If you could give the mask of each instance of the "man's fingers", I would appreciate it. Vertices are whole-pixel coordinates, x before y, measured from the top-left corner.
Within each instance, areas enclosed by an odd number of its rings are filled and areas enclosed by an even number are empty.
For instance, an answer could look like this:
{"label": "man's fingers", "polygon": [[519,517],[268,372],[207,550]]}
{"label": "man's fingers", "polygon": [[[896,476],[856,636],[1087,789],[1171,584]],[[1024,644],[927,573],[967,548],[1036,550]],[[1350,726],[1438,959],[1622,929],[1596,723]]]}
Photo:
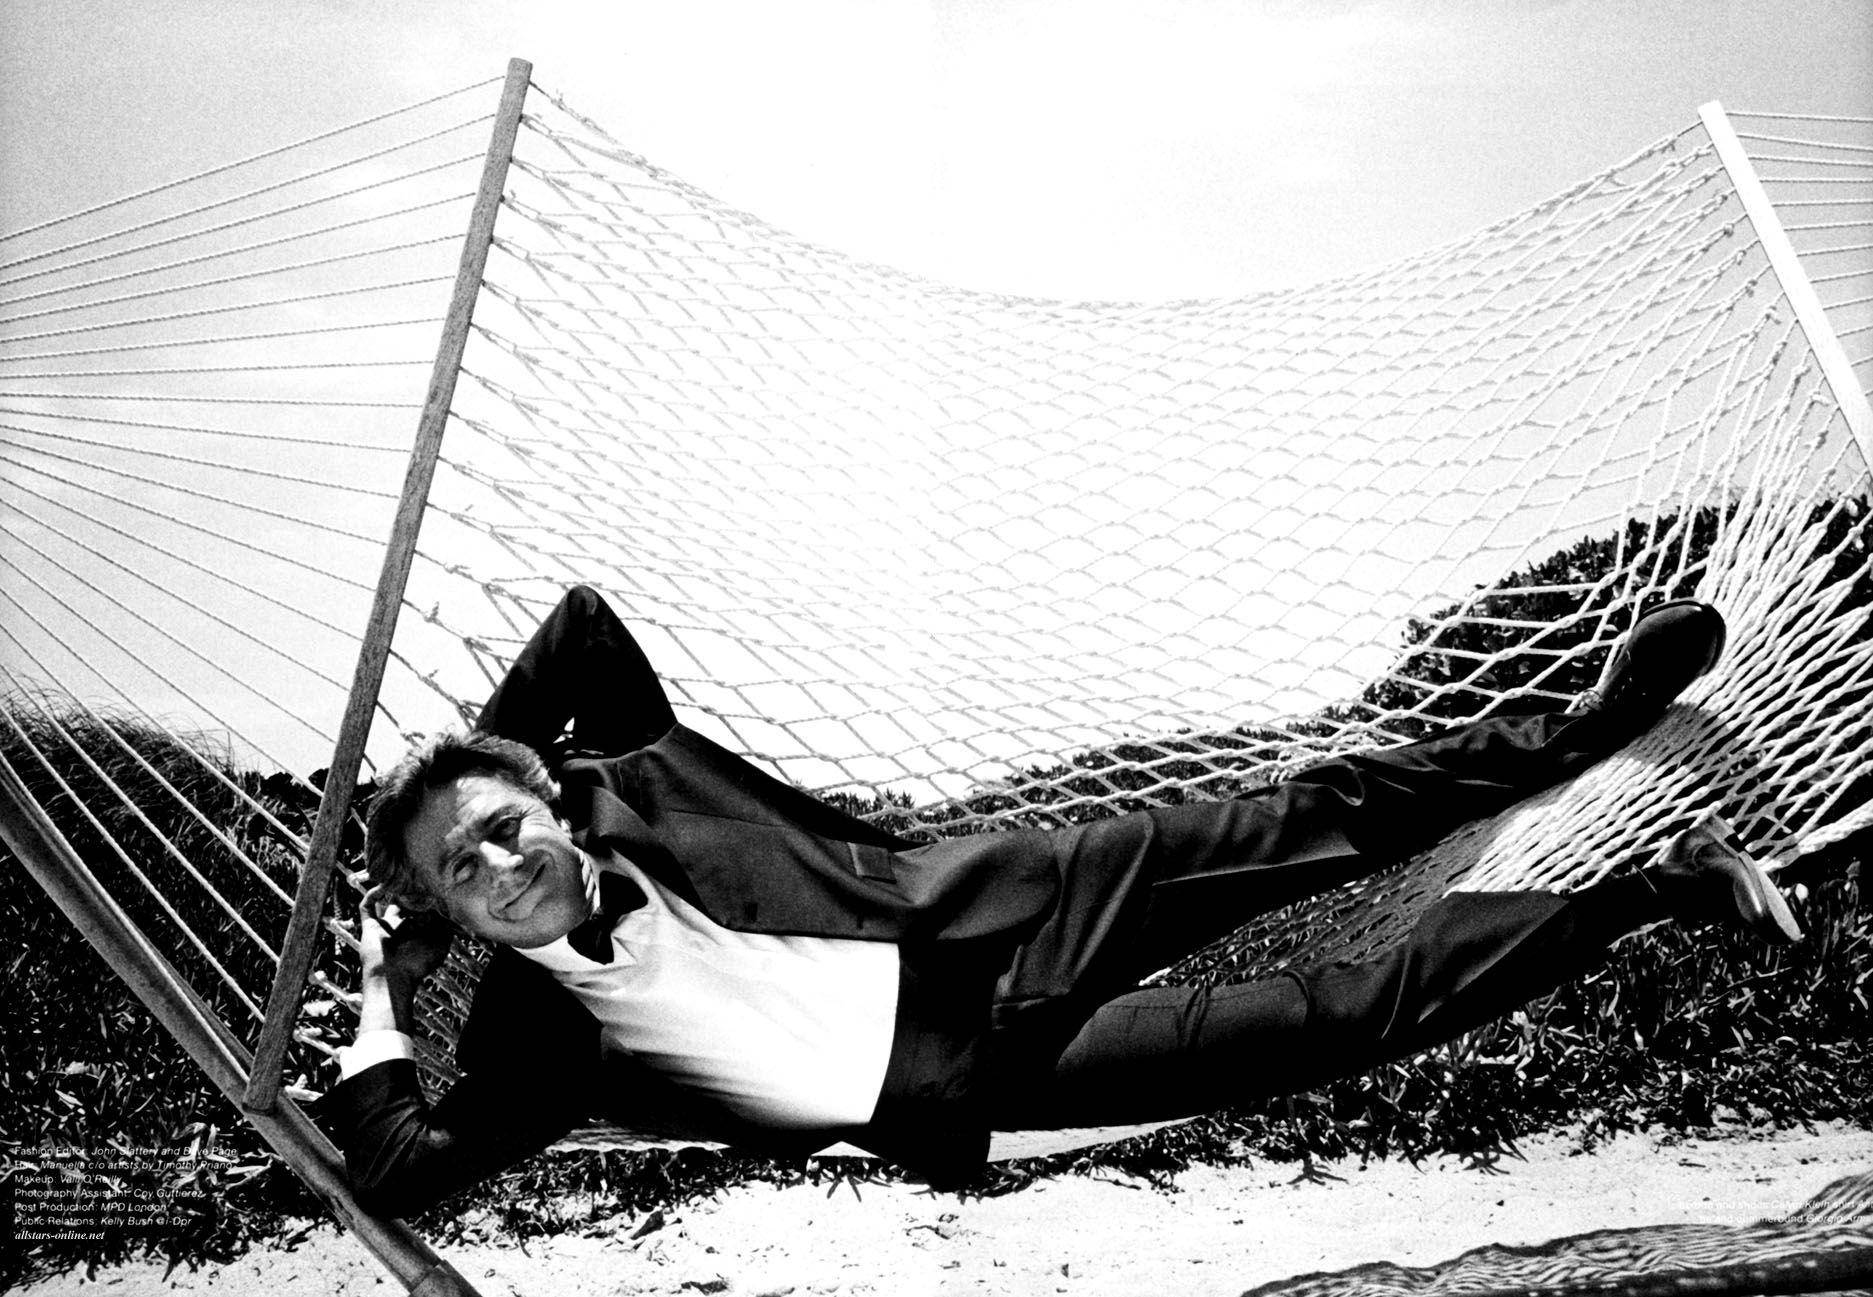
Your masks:
{"label": "man's fingers", "polygon": [[398,931],[408,939],[420,940],[447,945],[452,940],[454,929],[441,915],[426,911],[417,911],[404,916]]}
{"label": "man's fingers", "polygon": [[386,900],[382,897],[380,888],[375,888],[368,897],[366,913],[390,931],[398,931],[419,918],[421,912],[407,911],[396,902]]}

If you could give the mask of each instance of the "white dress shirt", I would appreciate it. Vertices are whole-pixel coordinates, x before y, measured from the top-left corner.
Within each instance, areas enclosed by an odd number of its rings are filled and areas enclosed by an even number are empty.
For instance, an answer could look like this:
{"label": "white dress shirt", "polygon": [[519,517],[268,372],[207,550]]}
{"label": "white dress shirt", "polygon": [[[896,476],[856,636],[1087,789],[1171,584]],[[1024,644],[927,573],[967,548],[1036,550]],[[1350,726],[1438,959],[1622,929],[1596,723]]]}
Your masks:
{"label": "white dress shirt", "polygon": [[[645,904],[620,916],[612,929],[612,961],[601,965],[578,954],[564,938],[520,954],[546,967],[600,1021],[602,1048],[624,1050],[678,1084],[713,1097],[744,1118],[775,1127],[806,1128],[865,1124],[879,1099],[893,1037],[899,976],[897,947],[889,942],[742,933],[721,927],[622,856],[594,856],[594,866],[627,875],[644,892]],[[398,1031],[362,1032],[354,1045],[339,1054],[345,1077],[387,1058],[411,1056],[410,1041]]]}

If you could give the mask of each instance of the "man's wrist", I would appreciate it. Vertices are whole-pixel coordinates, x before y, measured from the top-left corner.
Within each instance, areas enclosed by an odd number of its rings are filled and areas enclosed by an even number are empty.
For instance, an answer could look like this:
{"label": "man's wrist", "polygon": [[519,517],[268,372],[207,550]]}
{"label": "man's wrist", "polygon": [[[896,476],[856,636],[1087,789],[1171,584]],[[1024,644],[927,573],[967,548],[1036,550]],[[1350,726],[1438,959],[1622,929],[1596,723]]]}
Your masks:
{"label": "man's wrist", "polygon": [[341,1076],[347,1079],[379,1063],[399,1059],[414,1059],[413,1043],[406,1033],[390,1029],[361,1029],[351,1046],[339,1048],[337,1055]]}
{"label": "man's wrist", "polygon": [[377,984],[393,995],[404,995],[414,998],[428,975],[390,964],[383,964],[362,972],[361,981],[366,985]]}
{"label": "man's wrist", "polygon": [[361,979],[360,1030],[394,1030],[409,1034],[413,1028],[415,1000],[425,978],[421,975],[393,967],[381,966],[364,972]]}

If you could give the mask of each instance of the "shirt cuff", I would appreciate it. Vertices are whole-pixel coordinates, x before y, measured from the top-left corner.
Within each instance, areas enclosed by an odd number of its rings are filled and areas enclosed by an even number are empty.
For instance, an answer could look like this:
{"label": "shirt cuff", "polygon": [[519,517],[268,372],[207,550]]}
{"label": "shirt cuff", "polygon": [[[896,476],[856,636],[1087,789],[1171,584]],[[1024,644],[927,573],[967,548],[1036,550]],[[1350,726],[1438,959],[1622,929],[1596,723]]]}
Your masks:
{"label": "shirt cuff", "polygon": [[389,1028],[377,1028],[360,1032],[352,1045],[341,1048],[336,1052],[342,1078],[347,1079],[379,1063],[396,1059],[414,1059],[413,1041],[406,1033]]}

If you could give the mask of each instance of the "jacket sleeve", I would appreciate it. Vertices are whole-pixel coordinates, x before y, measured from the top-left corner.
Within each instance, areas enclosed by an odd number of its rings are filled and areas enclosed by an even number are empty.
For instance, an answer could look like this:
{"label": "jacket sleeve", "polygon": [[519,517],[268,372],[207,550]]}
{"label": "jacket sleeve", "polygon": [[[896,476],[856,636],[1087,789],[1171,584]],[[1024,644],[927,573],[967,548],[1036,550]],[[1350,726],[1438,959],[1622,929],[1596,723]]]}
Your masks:
{"label": "jacket sleeve", "polygon": [[316,1111],[345,1156],[355,1193],[366,1208],[388,1214],[411,1215],[541,1150],[599,1108],[597,1023],[547,973],[508,951],[497,951],[483,972],[455,1050],[464,1075],[432,1106],[421,1088],[415,1063],[405,1057],[379,1062],[341,1080],[320,1101]]}
{"label": "jacket sleeve", "polygon": [[340,1082],[321,1099],[317,1112],[343,1152],[356,1197],[368,1211],[410,1217],[542,1150],[594,1113],[609,1111],[630,1121],[624,1137],[724,1144],[744,1153],[785,1160],[799,1160],[838,1140],[859,1137],[857,1130],[784,1130],[764,1127],[730,1114],[719,1105],[685,1093],[646,1068],[626,1060],[573,1075],[564,1070],[529,1078],[512,1073],[465,1076],[433,1107],[425,1101],[412,1060],[396,1059],[371,1066]]}
{"label": "jacket sleeve", "polygon": [[433,1108],[424,1098],[412,1060],[396,1059],[376,1064],[343,1081],[326,1094],[317,1110],[343,1152],[358,1201],[374,1213],[411,1216],[544,1148],[575,1126],[590,1099],[586,1088],[575,1078],[556,1076],[551,1085],[528,1085],[511,1076],[506,1080],[471,1074],[456,1083]]}
{"label": "jacket sleeve", "polygon": [[478,729],[524,743],[547,755],[570,723],[573,747],[612,756],[647,746],[677,723],[663,688],[641,648],[605,601],[590,586],[573,586],[528,641],[476,720]]}

